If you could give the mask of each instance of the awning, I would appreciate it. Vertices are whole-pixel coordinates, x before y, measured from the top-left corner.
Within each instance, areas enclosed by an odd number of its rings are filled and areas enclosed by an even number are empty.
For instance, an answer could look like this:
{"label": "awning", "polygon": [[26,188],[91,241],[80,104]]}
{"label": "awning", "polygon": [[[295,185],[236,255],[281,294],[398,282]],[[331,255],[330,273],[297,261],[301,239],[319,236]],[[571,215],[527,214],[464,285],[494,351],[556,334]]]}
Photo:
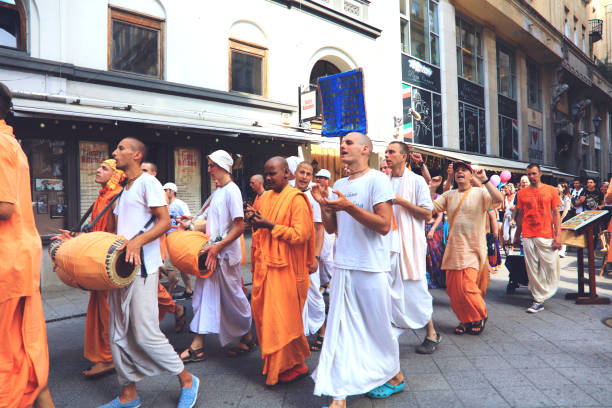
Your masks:
{"label": "awning", "polygon": [[572,179],[577,178],[577,176],[573,174],[567,173],[560,170],[556,167],[542,166],[542,170],[543,172],[547,171],[551,172],[553,176],[561,178]]}
{"label": "awning", "polygon": [[241,134],[264,137],[270,137],[298,142],[319,143],[321,137],[317,134],[297,131],[288,127],[268,125],[247,125],[178,116],[171,116],[162,114],[139,112],[135,110],[117,109],[111,106],[107,107],[87,106],[18,98],[13,98],[13,108],[16,116],[44,117],[56,119],[59,117],[76,118],[109,121],[121,121],[139,123],[166,127],[202,130],[222,136],[237,137]]}
{"label": "awning", "polygon": [[[508,170],[517,173],[526,173],[526,168],[529,163],[501,158],[481,155],[474,153],[469,153],[450,150],[417,144],[408,144],[412,150],[419,153],[452,160],[452,161],[461,160],[485,169],[495,171],[499,171]],[[546,174],[552,174],[549,170]]]}

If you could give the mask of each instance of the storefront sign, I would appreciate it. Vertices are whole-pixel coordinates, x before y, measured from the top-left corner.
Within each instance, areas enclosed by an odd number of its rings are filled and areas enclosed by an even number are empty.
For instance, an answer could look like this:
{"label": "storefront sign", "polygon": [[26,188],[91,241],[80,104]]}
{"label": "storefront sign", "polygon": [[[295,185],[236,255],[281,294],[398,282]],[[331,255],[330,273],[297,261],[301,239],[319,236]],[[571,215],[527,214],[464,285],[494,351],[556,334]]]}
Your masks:
{"label": "storefront sign", "polygon": [[404,54],[402,54],[402,81],[425,89],[439,93],[441,92],[441,87],[440,72],[439,68],[434,67]]}
{"label": "storefront sign", "polygon": [[317,117],[317,112],[316,114],[317,106],[317,93],[316,89],[306,91],[300,93],[300,122],[309,120]]}
{"label": "storefront sign", "polygon": [[83,215],[95,200],[97,199],[99,190],[101,186],[95,182],[95,177],[96,171],[103,161],[109,158],[108,153],[109,148],[108,143],[101,142],[79,141],[79,168],[80,190],[80,213],[79,217]]}
{"label": "storefront sign", "polygon": [[498,111],[499,115],[505,116],[514,119],[518,119],[517,106],[517,102],[513,100],[502,95],[498,95]]}
{"label": "storefront sign", "polygon": [[175,148],[174,152],[175,176],[174,182],[178,188],[177,197],[184,201],[188,206],[191,212],[194,213],[200,209],[201,203],[201,152],[197,149],[179,148]]}
{"label": "storefront sign", "polygon": [[544,146],[543,135],[542,130],[534,127],[528,126],[529,140],[529,147],[528,151],[529,157],[529,161],[533,163],[543,163],[544,159],[543,144]]}
{"label": "storefront sign", "polygon": [[459,77],[458,78],[458,92],[459,100],[482,108],[486,107],[485,106],[484,93],[484,88],[472,82]]}
{"label": "storefront sign", "polygon": [[367,127],[364,94],[364,88],[363,73],[361,69],[350,71],[325,77],[319,78],[318,85],[321,98],[323,119],[322,135],[328,137],[341,137],[351,132],[356,132],[367,133]]}

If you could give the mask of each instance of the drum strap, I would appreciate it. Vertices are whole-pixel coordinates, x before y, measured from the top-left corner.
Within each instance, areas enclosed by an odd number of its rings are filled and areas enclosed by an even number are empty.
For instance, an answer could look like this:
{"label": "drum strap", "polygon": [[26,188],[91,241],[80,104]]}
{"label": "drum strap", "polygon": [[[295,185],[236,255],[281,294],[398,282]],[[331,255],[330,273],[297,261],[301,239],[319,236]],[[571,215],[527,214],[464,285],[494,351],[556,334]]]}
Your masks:
{"label": "drum strap", "polygon": [[[100,213],[96,216],[92,222],[85,225],[81,227],[81,232],[87,233],[92,231],[94,226],[99,220],[103,216],[105,215],[112,206],[119,198],[125,189],[127,182],[127,178],[120,183],[123,188],[118,194],[113,197]],[[94,203],[88,210],[86,214],[84,215],[79,223],[79,228],[87,218],[93,209]]]}
{"label": "drum strap", "polygon": [[[141,264],[141,275],[145,280],[145,282],[148,275],[144,260],[144,251],[142,247],[141,248],[140,252]],[[147,222],[143,228],[134,236],[137,236],[143,234],[146,230],[155,220],[155,216],[151,216],[151,217]]]}

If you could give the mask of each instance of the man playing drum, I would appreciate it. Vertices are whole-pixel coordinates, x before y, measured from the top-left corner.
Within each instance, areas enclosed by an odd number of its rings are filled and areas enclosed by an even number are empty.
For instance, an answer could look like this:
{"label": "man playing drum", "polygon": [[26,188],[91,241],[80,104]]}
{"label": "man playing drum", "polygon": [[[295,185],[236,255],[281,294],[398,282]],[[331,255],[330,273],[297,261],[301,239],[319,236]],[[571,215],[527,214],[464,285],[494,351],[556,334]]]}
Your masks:
{"label": "man playing drum", "polygon": [[[158,269],[162,264],[160,251],[159,238],[170,226],[170,219],[162,186],[156,178],[142,171],[140,165],[146,153],[146,146],[140,141],[133,138],[124,138],[119,144],[113,155],[117,162],[117,167],[125,172],[128,180],[125,189],[114,210],[117,234],[128,239],[125,249],[126,261],[140,267],[137,278],[125,288],[109,290],[110,320],[109,329],[113,359],[122,391],[118,397],[100,408],[129,408],[140,407],[141,401],[137,393],[135,383],[148,376],[169,372],[177,375],[182,388],[178,408],[194,407],[197,396],[199,379],[185,370],[182,362],[160,329],[158,324],[157,289],[159,276]],[[148,226],[153,221],[153,226]]]}
{"label": "man playing drum", "polygon": [[236,346],[228,350],[229,356],[237,356],[250,351],[255,347],[255,341],[250,330],[252,319],[250,305],[242,288],[240,263],[241,257],[240,237],[244,231],[244,213],[241,193],[239,187],[232,181],[231,174],[233,159],[226,151],[218,150],[208,155],[208,170],[216,186],[207,211],[206,234],[213,240],[221,238],[219,242],[204,248],[207,253],[206,266],[208,270],[214,270],[211,276],[205,279],[196,277],[192,303],[194,315],[190,325],[190,330],[196,333],[190,346],[180,356],[184,362],[202,361],[205,357],[203,347],[206,334],[218,334],[222,346],[241,340]]}

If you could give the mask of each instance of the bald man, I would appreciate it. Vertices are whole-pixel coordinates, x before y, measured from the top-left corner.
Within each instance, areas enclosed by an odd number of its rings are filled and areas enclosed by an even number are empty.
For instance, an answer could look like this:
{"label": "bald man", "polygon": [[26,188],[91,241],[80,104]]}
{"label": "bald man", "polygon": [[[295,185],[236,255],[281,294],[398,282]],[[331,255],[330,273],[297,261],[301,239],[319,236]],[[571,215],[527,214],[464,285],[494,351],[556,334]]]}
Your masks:
{"label": "bald man", "polygon": [[185,370],[181,360],[159,328],[157,301],[159,275],[158,270],[162,263],[159,239],[170,227],[170,219],[165,194],[159,181],[153,176],[142,171],[141,163],[146,153],[146,146],[135,138],[124,138],[113,153],[117,167],[126,173],[127,184],[113,212],[116,217],[110,217],[116,227],[116,233],[129,239],[124,248],[126,261],[139,267],[135,280],[127,287],[109,290],[110,321],[109,328],[113,360],[122,389],[121,395],[99,408],[140,407],[141,401],[136,389],[136,383],[146,377],[168,372],[177,375],[182,388],[178,406],[192,407],[196,403],[199,379]]}
{"label": "bald man", "polygon": [[393,335],[391,322],[392,306],[388,275],[390,271],[390,240],[385,237],[391,229],[393,190],[389,178],[379,171],[369,168],[368,163],[372,148],[371,140],[364,134],[353,132],[343,138],[340,147],[340,158],[350,171],[350,176],[339,180],[335,183],[333,192],[337,199],[324,198],[318,185],[312,188],[312,195],[321,206],[323,223],[327,233],[337,233],[336,250],[334,261],[335,268],[331,285],[330,302],[326,332],[317,369],[312,375],[315,382],[314,395],[327,395],[333,398],[330,408],[345,408],[347,396],[366,393],[373,398],[385,398],[403,390],[404,386],[403,376],[399,368],[399,350],[397,338]]}
{"label": "bald man", "polygon": [[309,285],[309,269],[315,265],[315,241],[312,210],[306,195],[300,191],[288,185],[289,171],[286,160],[281,157],[274,157],[266,162],[264,168],[266,186],[269,190],[260,197],[259,212],[248,206],[245,216],[254,229],[254,242],[258,242],[253,261],[254,267],[251,306],[264,363],[263,374],[267,375],[266,385],[291,382],[307,375],[309,371],[304,359],[310,355],[308,343],[305,336],[301,313],[307,297]]}
{"label": "bald man", "polygon": [[254,199],[253,204],[255,207],[255,204],[261,196],[265,191],[264,184],[264,179],[262,175],[260,174],[255,174],[250,178],[250,182],[249,183],[250,187],[256,195]]}

